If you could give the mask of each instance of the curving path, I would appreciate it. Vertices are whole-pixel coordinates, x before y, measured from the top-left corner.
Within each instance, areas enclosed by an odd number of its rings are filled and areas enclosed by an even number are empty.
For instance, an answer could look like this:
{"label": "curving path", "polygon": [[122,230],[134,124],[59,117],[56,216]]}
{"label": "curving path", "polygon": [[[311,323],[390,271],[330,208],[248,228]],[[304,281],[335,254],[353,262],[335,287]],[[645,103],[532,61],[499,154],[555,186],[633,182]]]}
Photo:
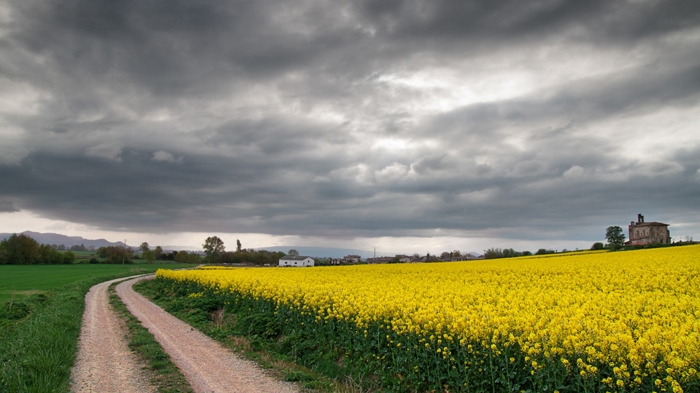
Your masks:
{"label": "curving path", "polygon": [[72,371],[71,390],[76,393],[104,393],[109,392],[142,393],[156,392],[155,388],[150,384],[149,380],[141,371],[141,367],[136,358],[129,348],[125,339],[126,327],[109,303],[108,289],[111,284],[129,278],[121,278],[94,285],[85,296],[85,309],[82,322],[77,359]]}
{"label": "curving path", "polygon": [[129,310],[153,335],[180,370],[196,393],[257,392],[285,393],[299,392],[294,385],[276,380],[268,376],[254,363],[241,358],[215,341],[171,315],[132,289],[132,285],[141,280],[154,277],[150,275],[125,281],[116,286],[116,291]]}

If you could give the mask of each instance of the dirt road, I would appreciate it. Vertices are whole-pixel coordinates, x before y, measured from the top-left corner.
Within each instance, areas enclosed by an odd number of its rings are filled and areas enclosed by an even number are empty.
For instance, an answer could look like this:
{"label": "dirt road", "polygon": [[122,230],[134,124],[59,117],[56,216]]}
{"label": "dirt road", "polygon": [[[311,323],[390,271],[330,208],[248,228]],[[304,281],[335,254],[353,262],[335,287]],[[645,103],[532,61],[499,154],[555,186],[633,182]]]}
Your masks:
{"label": "dirt road", "polygon": [[132,289],[132,285],[145,277],[140,277],[117,284],[116,291],[131,313],[151,332],[186,378],[196,393],[252,392],[272,392],[276,393],[299,392],[294,385],[278,381],[267,375],[254,363],[241,358],[215,341],[166,312]]}
{"label": "dirt road", "polygon": [[126,327],[109,303],[108,289],[111,284],[125,279],[121,278],[94,285],[87,294],[85,299],[86,303],[79,342],[79,350],[75,365],[72,370],[72,378],[71,390],[76,393],[103,392],[148,393],[156,391],[147,378],[142,372],[136,358],[129,348],[125,339]]}

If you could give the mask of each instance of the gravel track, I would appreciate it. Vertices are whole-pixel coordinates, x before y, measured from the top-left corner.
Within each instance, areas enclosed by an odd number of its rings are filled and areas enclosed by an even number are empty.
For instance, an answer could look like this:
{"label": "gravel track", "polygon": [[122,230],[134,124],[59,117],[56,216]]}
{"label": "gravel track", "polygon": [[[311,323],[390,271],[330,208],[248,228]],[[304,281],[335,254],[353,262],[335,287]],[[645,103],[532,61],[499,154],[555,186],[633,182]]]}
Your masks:
{"label": "gravel track", "polygon": [[242,359],[215,341],[166,312],[132,289],[132,285],[141,280],[154,277],[151,275],[116,279],[92,286],[85,299],[86,303],[79,342],[79,351],[71,377],[71,391],[77,393],[96,392],[151,393],[156,391],[142,371],[141,366],[133,352],[129,349],[125,338],[126,327],[109,303],[108,287],[115,282],[124,281],[116,286],[116,291],[129,310],[153,335],[183,374],[196,393],[223,393],[232,392],[241,393],[254,392],[295,393],[299,391],[295,385],[279,381],[265,374],[255,363]]}
{"label": "gravel track", "polygon": [[92,287],[86,295],[85,300],[86,304],[82,322],[78,353],[71,377],[71,390],[76,393],[100,392],[149,393],[157,391],[150,383],[148,378],[141,371],[141,366],[129,348],[125,339],[126,327],[109,303],[108,289],[110,284],[127,279],[123,278],[100,283]]}
{"label": "gravel track", "polygon": [[252,392],[290,393],[300,391],[293,384],[281,382],[267,375],[254,363],[241,358],[215,341],[171,315],[132,289],[132,285],[141,280],[154,277],[152,275],[133,279],[117,284],[116,291],[129,310],[153,335],[180,370],[196,393],[223,393],[230,392],[243,393]]}

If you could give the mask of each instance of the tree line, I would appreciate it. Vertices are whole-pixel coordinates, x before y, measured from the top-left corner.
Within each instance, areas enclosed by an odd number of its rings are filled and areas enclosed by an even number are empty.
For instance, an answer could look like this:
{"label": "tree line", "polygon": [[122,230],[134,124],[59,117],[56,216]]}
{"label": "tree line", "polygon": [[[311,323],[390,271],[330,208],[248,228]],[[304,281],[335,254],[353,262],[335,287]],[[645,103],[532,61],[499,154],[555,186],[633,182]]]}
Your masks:
{"label": "tree line", "polygon": [[[484,252],[484,259],[510,258],[514,257],[527,256],[533,255],[531,251],[517,251],[512,248],[500,249],[502,248],[490,248]],[[546,250],[543,249],[538,251],[538,253],[541,251],[546,254]]]}
{"label": "tree line", "polygon": [[117,246],[112,246],[100,247],[96,252],[97,257],[102,259],[91,258],[89,263],[122,264],[133,264],[135,259],[141,259],[150,263],[156,261],[170,261],[182,263],[200,263],[202,259],[201,256],[194,252],[190,253],[186,251],[177,251],[165,252],[162,247],[158,246],[151,250],[147,242],[143,242],[139,247],[140,255],[133,249],[129,247]]}
{"label": "tree line", "polygon": [[[0,264],[26,265],[31,264],[71,264],[75,262],[77,256],[71,251],[61,251],[67,247],[47,244],[39,244],[35,239],[23,234],[14,234],[0,242]],[[91,264],[132,264],[139,256],[131,247],[117,246],[107,246],[96,249],[94,256],[87,261]],[[200,263],[203,257],[193,252],[180,251],[164,252],[159,245],[155,250],[146,250],[140,257],[150,262],[154,260],[171,261],[185,263]],[[86,250],[84,245],[70,247],[78,251]]]}
{"label": "tree line", "polygon": [[71,264],[75,259],[75,255],[72,251],[60,252],[50,245],[46,244],[39,244],[35,239],[23,234],[14,234],[0,242],[0,264],[14,264],[18,265],[41,264]]}
{"label": "tree line", "polygon": [[202,261],[202,257],[198,254],[194,252],[180,251],[165,252],[161,246],[157,246],[152,250],[147,242],[143,242],[139,247],[141,254],[141,259],[148,261],[146,262],[161,261],[172,261],[182,263],[199,263]]}
{"label": "tree line", "polygon": [[213,236],[207,238],[202,246],[205,254],[205,262],[210,263],[243,264],[252,264],[261,266],[266,265],[277,265],[285,253],[281,252],[273,252],[265,250],[243,249],[240,240],[237,240],[236,251],[230,252],[225,251],[225,246],[223,241],[217,236]]}
{"label": "tree line", "polygon": [[51,247],[59,251],[95,251],[95,246],[91,245],[90,246],[86,246],[83,244],[77,245],[73,245],[69,247],[63,244],[58,245],[56,244],[51,244]]}

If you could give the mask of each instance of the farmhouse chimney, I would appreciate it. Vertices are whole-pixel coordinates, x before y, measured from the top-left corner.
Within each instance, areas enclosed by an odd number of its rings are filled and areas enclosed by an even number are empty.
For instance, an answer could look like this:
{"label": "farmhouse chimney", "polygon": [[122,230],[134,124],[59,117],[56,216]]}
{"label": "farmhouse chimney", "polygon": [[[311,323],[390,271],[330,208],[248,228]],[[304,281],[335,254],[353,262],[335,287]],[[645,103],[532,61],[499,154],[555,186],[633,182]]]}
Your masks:
{"label": "farmhouse chimney", "polygon": [[638,223],[644,223],[644,216],[642,214],[638,214]]}

